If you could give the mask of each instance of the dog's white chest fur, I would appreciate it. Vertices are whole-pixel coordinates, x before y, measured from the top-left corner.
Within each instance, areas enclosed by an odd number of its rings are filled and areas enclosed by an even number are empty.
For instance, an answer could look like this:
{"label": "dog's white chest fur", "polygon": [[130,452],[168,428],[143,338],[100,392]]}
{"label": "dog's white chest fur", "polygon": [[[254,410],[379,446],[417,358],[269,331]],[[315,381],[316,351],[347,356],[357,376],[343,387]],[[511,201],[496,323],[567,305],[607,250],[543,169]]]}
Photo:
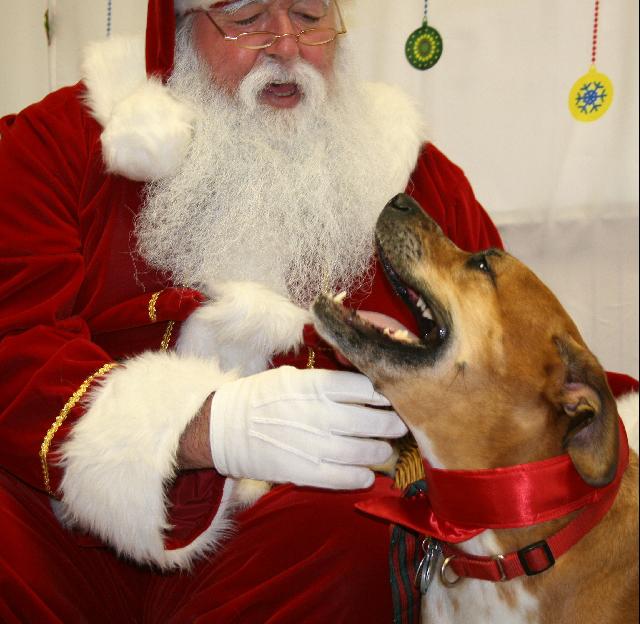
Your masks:
{"label": "dog's white chest fur", "polygon": [[[539,610],[537,598],[525,588],[526,579],[514,579],[505,583],[498,583],[474,579],[462,579],[455,587],[446,588],[437,577],[423,598],[421,608],[421,623],[427,624],[536,624],[539,620],[538,616]],[[479,536],[463,544],[464,551],[474,554],[500,553],[493,532],[487,531]]]}

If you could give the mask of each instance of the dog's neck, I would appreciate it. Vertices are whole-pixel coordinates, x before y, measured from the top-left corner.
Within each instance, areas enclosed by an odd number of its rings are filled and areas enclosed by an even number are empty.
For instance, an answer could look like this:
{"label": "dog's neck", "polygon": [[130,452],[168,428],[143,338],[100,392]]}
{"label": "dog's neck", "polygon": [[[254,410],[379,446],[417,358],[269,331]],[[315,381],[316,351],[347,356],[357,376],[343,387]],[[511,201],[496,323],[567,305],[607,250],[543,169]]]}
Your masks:
{"label": "dog's neck", "polygon": [[421,380],[418,384],[409,374],[406,379],[382,387],[385,394],[408,424],[420,450],[421,456],[429,461],[433,467],[454,470],[478,470],[538,461],[559,455],[563,452],[562,441],[569,420],[532,391],[527,396],[521,387],[518,397],[518,403],[514,403],[512,393],[501,390],[499,384],[464,384],[454,378],[443,381]]}
{"label": "dog's neck", "polygon": [[[483,534],[488,530],[499,530],[497,553],[493,535],[489,534],[468,544],[467,548],[489,548],[490,552],[472,553],[495,556],[509,551],[505,558],[511,568],[509,578],[529,572],[526,561],[520,565],[522,549],[543,540],[542,551],[550,554],[539,563],[541,546],[535,547],[537,573],[552,565],[555,557],[563,554],[600,522],[615,500],[629,461],[629,449],[624,424],[619,420],[620,449],[615,478],[605,487],[594,487],[585,482],[575,468],[569,455],[565,454],[547,460],[497,469],[472,471],[435,469],[425,461],[426,490],[409,499],[374,500],[359,506],[364,510],[405,526],[421,534],[433,536],[451,550],[450,544],[459,544]],[[454,550],[459,560],[454,564],[457,574],[463,574],[462,556]],[[474,567],[477,562],[463,564]]]}

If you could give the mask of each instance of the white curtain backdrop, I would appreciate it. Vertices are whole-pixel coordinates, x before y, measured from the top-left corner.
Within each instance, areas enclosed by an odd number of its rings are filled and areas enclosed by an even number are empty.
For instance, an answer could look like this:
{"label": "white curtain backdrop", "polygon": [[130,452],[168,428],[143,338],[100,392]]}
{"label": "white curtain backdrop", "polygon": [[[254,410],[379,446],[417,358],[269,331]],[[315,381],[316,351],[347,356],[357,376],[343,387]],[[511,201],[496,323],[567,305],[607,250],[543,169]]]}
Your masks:
{"label": "white curtain backdrop", "polygon": [[[571,117],[567,104],[571,84],[589,69],[594,6],[592,0],[429,0],[429,22],[443,36],[444,50],[440,63],[425,73],[412,68],[403,57],[406,37],[421,24],[424,0],[345,0],[349,33],[364,78],[399,84],[414,97],[424,114],[432,141],[465,170],[478,196],[500,229],[508,249],[531,266],[559,297],[606,368],[638,376],[638,0],[601,0],[597,68],[612,80],[615,92],[611,109],[598,121],[582,124]],[[106,36],[107,0],[0,0],[0,114],[11,113],[42,97],[52,87],[77,81],[82,47],[89,40]],[[139,32],[144,26],[146,4],[145,0],[112,0],[112,33]],[[42,19],[47,4],[54,6],[52,47],[47,48]]]}

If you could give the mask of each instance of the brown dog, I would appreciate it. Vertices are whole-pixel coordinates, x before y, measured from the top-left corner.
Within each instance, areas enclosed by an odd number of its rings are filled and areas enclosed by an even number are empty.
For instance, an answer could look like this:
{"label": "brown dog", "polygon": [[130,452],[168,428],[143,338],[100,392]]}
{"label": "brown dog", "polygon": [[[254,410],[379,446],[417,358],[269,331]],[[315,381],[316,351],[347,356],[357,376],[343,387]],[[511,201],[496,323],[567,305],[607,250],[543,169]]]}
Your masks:
{"label": "brown dog", "polygon": [[[444,543],[439,572],[423,600],[423,621],[446,623],[598,623],[638,622],[638,457],[632,450],[627,464],[624,433],[619,429],[617,408],[604,371],[555,297],[528,268],[503,250],[466,253],[455,246],[411,198],[399,194],[382,211],[376,229],[380,258],[394,288],[416,314],[420,337],[401,332],[383,332],[330,297],[319,297],[314,306],[317,330],[375,383],[377,389],[388,397],[413,434],[423,456],[435,470],[429,483],[430,497],[438,498],[441,511],[462,524],[464,539],[455,548]],[[507,490],[495,494],[498,509],[486,510],[490,487],[504,476]],[[450,478],[459,478],[464,491],[445,491]],[[532,475],[527,496],[523,479],[513,477],[524,466],[525,479]],[[475,491],[479,470],[486,483]],[[565,528],[568,544],[555,536]],[[528,519],[535,511],[543,522]],[[551,470],[545,482],[541,470]],[[591,526],[580,527],[592,515]],[[517,501],[530,496],[526,504]]]}

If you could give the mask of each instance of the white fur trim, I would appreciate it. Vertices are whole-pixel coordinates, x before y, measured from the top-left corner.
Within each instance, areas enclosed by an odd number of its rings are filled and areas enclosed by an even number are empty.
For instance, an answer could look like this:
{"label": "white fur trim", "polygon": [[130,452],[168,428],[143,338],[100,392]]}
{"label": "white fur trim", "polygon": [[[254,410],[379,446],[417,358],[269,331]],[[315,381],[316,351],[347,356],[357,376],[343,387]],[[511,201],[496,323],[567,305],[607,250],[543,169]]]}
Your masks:
{"label": "white fur trim", "polygon": [[61,485],[62,499],[59,509],[63,520],[97,535],[120,553],[141,563],[152,563],[162,568],[185,567],[223,538],[228,528],[227,511],[232,484],[225,484],[223,502],[211,526],[187,547],[170,551],[164,549],[163,534],[169,528],[165,488],[177,472],[176,457],[180,436],[209,394],[222,384],[235,378],[231,373],[223,374],[214,362],[163,352],[148,352],[125,362],[124,366],[113,370],[88,397],[88,409],[75,425],[60,450],[61,464],[65,470]]}
{"label": "white fur trim", "polygon": [[415,167],[418,156],[427,135],[424,121],[415,102],[400,88],[383,83],[363,83],[371,109],[372,127],[377,128],[380,143],[385,146],[384,154],[370,156],[374,158],[379,157],[385,159],[395,175],[394,184],[397,189],[404,190]]}
{"label": "white fur trim", "polygon": [[638,454],[639,444],[639,397],[638,392],[633,392],[622,396],[617,399],[617,406],[618,412],[624,423],[629,441],[629,446]]}
{"label": "white fur trim", "polygon": [[149,181],[171,175],[179,166],[183,160],[192,137],[194,114],[187,106],[174,98],[158,79],[152,78],[141,85],[135,92],[114,106],[113,113],[101,136],[104,160],[108,171],[139,181]]}
{"label": "white fur trim", "polygon": [[[181,15],[194,10],[206,10],[221,2],[221,0],[174,0],[174,9],[176,14]],[[325,3],[329,1],[325,0]]]}
{"label": "white fur trim", "polygon": [[270,490],[272,486],[269,482],[251,479],[234,479],[230,478],[226,481],[233,482],[233,486],[231,498],[234,502],[234,506],[241,508],[249,507]]}
{"label": "white fur trim", "polygon": [[183,324],[176,348],[179,353],[204,357],[216,356],[223,371],[236,369],[242,377],[268,369],[270,359],[276,354],[288,352],[301,344],[304,324],[312,322],[310,313],[298,307],[282,296],[257,283],[249,282],[228,282],[210,285],[203,290],[213,300],[195,310]]}
{"label": "white fur trim", "polygon": [[175,172],[185,155],[192,137],[194,114],[188,105],[176,99],[159,79],[146,77],[143,38],[116,37],[88,46],[83,66],[83,78],[87,91],[85,99],[93,117],[103,126],[104,131],[101,136],[104,159],[107,171],[140,181],[149,181],[167,176]]}
{"label": "white fur trim", "polygon": [[179,15],[185,14],[189,11],[197,10],[202,9],[209,9],[212,5],[216,4],[216,0],[174,0],[174,5],[175,13]]}
{"label": "white fur trim", "polygon": [[86,102],[93,116],[104,128],[110,119],[115,105],[132,94],[146,79],[144,40],[141,36],[130,37],[115,36],[105,40],[89,44],[85,50],[82,65],[82,77],[87,89]]}

